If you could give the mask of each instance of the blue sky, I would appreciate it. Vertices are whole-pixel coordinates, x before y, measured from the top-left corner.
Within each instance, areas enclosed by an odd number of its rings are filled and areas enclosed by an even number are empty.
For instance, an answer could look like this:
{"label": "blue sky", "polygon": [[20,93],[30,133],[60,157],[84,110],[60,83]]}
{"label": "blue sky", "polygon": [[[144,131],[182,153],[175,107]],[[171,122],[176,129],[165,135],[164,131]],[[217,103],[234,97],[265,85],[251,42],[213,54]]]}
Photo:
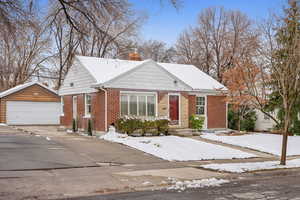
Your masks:
{"label": "blue sky", "polygon": [[169,45],[171,45],[175,43],[180,33],[191,25],[195,25],[199,12],[207,7],[222,6],[226,9],[239,10],[248,15],[253,20],[260,20],[267,17],[270,12],[279,13],[286,2],[286,0],[182,0],[182,7],[178,11],[169,4],[169,0],[128,0],[133,5],[135,9],[142,11],[147,12],[148,16],[148,20],[143,26],[141,32],[141,37],[147,39],[154,39],[163,41]]}
{"label": "blue sky", "polygon": [[[222,6],[226,9],[239,10],[248,15],[253,20],[260,20],[267,17],[270,11],[276,13],[281,12],[283,6],[286,4],[287,0],[181,0],[182,5],[178,11],[170,4],[170,0],[127,0],[132,4],[134,9],[142,12],[146,12],[149,17],[141,29],[140,37],[144,39],[153,39],[163,41],[170,46],[175,43],[180,33],[185,29],[196,24],[198,14],[204,9],[209,7]],[[39,0],[41,6],[45,6],[48,0]]]}

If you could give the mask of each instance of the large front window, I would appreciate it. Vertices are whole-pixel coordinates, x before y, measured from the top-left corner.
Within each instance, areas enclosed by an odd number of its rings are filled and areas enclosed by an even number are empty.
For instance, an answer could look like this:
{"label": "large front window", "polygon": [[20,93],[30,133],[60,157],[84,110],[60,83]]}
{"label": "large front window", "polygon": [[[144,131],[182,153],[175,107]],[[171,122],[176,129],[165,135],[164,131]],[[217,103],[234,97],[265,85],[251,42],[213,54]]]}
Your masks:
{"label": "large front window", "polygon": [[126,115],[141,116],[155,116],[156,114],[156,95],[154,94],[134,93],[122,93],[120,97],[120,101],[121,113],[122,116]]}
{"label": "large front window", "polygon": [[196,114],[199,115],[204,115],[205,113],[205,97],[196,97]]}

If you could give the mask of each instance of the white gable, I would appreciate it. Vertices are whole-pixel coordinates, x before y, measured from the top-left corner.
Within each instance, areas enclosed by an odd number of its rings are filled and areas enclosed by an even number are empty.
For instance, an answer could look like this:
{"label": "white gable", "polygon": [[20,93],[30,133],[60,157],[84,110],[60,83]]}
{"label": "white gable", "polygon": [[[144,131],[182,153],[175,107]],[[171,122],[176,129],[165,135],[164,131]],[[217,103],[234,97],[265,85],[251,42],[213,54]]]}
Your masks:
{"label": "white gable", "polygon": [[85,93],[90,93],[98,91],[90,86],[96,83],[95,79],[86,68],[82,66],[82,64],[75,59],[74,63],[73,64],[69,70],[64,80],[62,85],[59,90],[59,95],[67,95]]}
{"label": "white gable", "polygon": [[167,90],[184,91],[184,90],[188,91],[192,88],[185,84],[179,79],[175,77],[153,61],[149,61],[135,68],[131,71],[127,72],[121,76],[106,83],[104,87],[115,88],[137,89],[158,90]]}
{"label": "white gable", "polygon": [[108,81],[132,69],[139,65],[140,65],[148,61],[131,61],[127,60],[111,59],[100,58],[83,56],[76,56],[76,57],[85,68],[93,75],[97,82],[98,83],[103,83]]}

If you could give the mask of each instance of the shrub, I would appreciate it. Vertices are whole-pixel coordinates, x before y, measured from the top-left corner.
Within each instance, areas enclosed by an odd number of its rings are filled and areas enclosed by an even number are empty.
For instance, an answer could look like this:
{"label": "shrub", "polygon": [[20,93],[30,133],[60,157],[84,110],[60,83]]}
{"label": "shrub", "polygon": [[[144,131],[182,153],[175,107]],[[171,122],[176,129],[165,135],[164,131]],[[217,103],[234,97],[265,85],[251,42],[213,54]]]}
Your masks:
{"label": "shrub", "polygon": [[133,134],[135,132],[139,132],[143,137],[146,133],[150,133],[153,135],[159,135],[159,133],[162,133],[167,134],[169,127],[169,120],[165,118],[146,118],[130,117],[126,116],[121,118],[116,121],[116,127],[118,131],[122,133],[126,133],[129,135]]}
{"label": "shrub", "polygon": [[251,111],[247,113],[241,121],[241,130],[244,131],[254,131],[256,119],[257,119],[255,111]]}
{"label": "shrub", "polygon": [[89,136],[92,136],[92,121],[93,120],[89,119],[88,120],[87,132]]}
{"label": "shrub", "polygon": [[73,119],[72,124],[72,129],[74,133],[77,132],[77,123],[76,119]]}
{"label": "shrub", "polygon": [[190,127],[198,131],[202,130],[205,118],[204,116],[195,115],[191,115],[189,119]]}
{"label": "shrub", "polygon": [[156,120],[155,122],[158,133],[161,133],[168,134],[169,124],[169,120],[165,119],[158,119],[160,120]]}

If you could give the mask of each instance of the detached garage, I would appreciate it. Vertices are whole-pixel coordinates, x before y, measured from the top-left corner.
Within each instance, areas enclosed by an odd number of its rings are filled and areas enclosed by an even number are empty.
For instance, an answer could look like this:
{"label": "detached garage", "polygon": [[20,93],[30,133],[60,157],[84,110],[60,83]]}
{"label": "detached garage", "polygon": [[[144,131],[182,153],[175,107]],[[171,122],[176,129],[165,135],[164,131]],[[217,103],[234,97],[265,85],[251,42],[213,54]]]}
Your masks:
{"label": "detached garage", "polygon": [[15,87],[0,93],[0,123],[5,123],[9,125],[55,125],[59,124],[59,118],[61,113],[61,109],[60,98],[55,91],[37,82],[30,82]]}

